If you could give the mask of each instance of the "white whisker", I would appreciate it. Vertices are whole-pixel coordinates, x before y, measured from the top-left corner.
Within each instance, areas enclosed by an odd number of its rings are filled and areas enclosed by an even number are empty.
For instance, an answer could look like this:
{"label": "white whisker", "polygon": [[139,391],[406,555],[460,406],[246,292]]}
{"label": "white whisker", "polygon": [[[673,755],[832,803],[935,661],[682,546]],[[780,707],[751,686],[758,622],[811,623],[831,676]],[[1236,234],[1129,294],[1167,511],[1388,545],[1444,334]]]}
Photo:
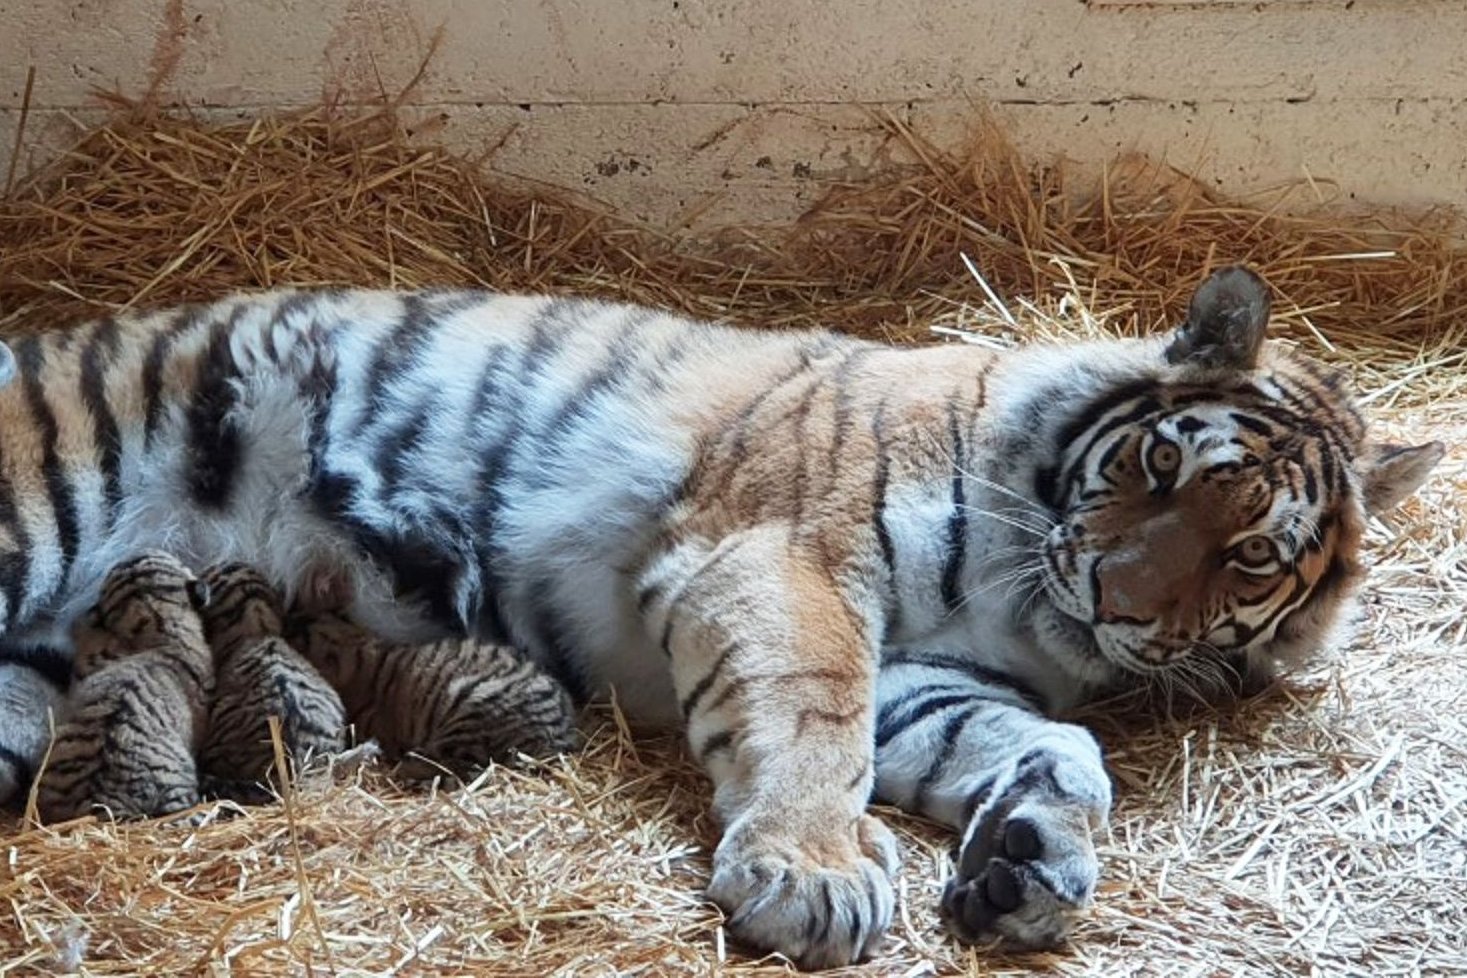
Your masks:
{"label": "white whisker", "polygon": [[987,517],[1021,531],[1042,538],[1048,536],[1046,531],[1022,522],[1014,518],[1001,513],[961,504],[958,508],[966,512]]}

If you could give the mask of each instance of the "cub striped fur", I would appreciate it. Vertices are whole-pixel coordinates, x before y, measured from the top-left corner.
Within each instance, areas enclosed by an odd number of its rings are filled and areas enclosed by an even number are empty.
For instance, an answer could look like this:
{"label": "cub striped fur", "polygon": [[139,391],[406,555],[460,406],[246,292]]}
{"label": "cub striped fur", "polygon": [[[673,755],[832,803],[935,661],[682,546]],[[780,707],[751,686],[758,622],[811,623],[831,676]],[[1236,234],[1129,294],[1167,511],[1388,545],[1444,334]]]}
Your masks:
{"label": "cub striped fur", "polygon": [[199,802],[196,754],[206,730],[205,704],[213,688],[212,659],[199,621],[197,581],[186,567],[167,554],[152,551],[118,566],[105,580],[99,604],[76,626],[78,679],[67,698],[36,796],[41,819],[60,822],[99,810],[116,818],[163,815],[188,808]]}
{"label": "cub striped fur", "polygon": [[406,761],[399,773],[428,776],[443,770],[468,777],[493,762],[513,761],[518,753],[538,759],[574,749],[578,742],[574,725],[575,709],[566,690],[524,655],[506,646],[466,639],[449,639],[420,646],[385,642],[349,620],[340,610],[324,606],[293,614],[289,632],[292,642],[341,695],[358,738],[375,738],[388,760]]}
{"label": "cub striped fur", "polygon": [[0,696],[17,714],[0,732],[0,758],[29,762],[48,700],[37,664],[94,596],[107,567],[147,547],[167,547],[194,565],[247,560],[292,601],[309,567],[331,567],[352,581],[351,619],[389,642],[468,636],[521,649],[578,696],[610,692],[635,722],[679,722],[714,784],[713,808],[723,827],[708,888],[738,939],[813,966],[844,964],[876,950],[891,920],[896,844],[866,804],[875,795],[951,826],[963,841],[941,908],[959,938],[1049,947],[1093,894],[1101,871],[1090,834],[1110,810],[1111,788],[1095,738],[1052,714],[1121,685],[1204,686],[1339,645],[1336,630],[1363,575],[1359,543],[1367,512],[1390,508],[1424,480],[1444,446],[1383,444],[1374,438],[1343,376],[1316,361],[1264,343],[1270,292],[1253,273],[1234,267],[1209,275],[1171,336],[990,350],[967,345],[899,349],[824,332],[744,332],[621,304],[464,291],[285,291],[113,318],[16,342],[14,379],[0,391],[0,626],[7,649]]}
{"label": "cub striped fur", "polygon": [[346,749],[346,716],[340,696],[328,681],[283,637],[284,614],[278,594],[261,573],[243,562],[227,562],[208,568],[200,578],[209,598],[201,616],[215,658],[216,686],[209,710],[209,733],[200,758],[202,768],[215,787],[264,779],[276,762],[268,717],[279,718],[282,743],[291,758],[300,763]]}

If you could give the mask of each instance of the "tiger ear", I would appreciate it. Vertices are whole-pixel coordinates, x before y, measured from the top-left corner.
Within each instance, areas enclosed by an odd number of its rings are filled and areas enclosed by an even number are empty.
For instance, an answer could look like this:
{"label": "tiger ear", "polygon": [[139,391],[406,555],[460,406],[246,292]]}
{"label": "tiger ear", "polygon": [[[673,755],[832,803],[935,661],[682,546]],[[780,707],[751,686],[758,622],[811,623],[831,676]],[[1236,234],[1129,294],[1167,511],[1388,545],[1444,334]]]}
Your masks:
{"label": "tiger ear", "polygon": [[1370,512],[1381,513],[1390,510],[1418,489],[1445,454],[1445,445],[1439,441],[1433,441],[1422,445],[1376,444],[1368,445],[1357,461],[1363,487],[1365,504]]}
{"label": "tiger ear", "polygon": [[1191,300],[1186,321],[1176,330],[1165,352],[1166,362],[1217,369],[1248,370],[1257,365],[1271,309],[1269,286],[1259,275],[1242,266],[1229,266],[1214,271],[1200,286]]}
{"label": "tiger ear", "polygon": [[0,388],[5,387],[16,376],[17,370],[16,359],[13,352],[7,343],[0,341]]}

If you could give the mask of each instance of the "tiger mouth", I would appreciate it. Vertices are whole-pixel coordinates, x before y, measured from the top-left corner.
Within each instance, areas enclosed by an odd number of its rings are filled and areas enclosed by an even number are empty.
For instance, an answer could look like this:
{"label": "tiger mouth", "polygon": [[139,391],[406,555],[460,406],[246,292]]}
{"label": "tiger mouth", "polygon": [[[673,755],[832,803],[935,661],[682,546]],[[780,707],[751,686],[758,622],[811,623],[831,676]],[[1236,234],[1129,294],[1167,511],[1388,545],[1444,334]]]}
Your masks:
{"label": "tiger mouth", "polygon": [[1045,571],[1038,599],[1063,620],[1062,630],[1074,653],[1086,661],[1100,661],[1134,674],[1148,674],[1164,669],[1172,661],[1173,655],[1159,655],[1154,658],[1146,653],[1151,651],[1146,641],[1134,644],[1115,635],[1102,632],[1082,597],[1059,571],[1052,558],[1045,560]]}

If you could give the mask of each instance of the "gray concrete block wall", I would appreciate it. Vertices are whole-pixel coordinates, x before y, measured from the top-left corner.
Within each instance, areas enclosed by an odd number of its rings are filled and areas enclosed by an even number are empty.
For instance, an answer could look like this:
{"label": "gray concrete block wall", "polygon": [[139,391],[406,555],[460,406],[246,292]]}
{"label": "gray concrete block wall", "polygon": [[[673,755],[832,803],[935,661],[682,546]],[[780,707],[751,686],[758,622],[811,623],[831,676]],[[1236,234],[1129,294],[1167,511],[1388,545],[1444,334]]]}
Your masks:
{"label": "gray concrete block wall", "polygon": [[74,123],[95,120],[94,86],[139,93],[155,84],[193,107],[224,115],[313,103],[325,94],[358,99],[405,84],[440,31],[440,46],[411,98],[412,112],[465,152],[486,152],[492,167],[569,186],[660,226],[785,219],[810,204],[824,175],[860,175],[891,160],[894,149],[859,103],[890,112],[943,143],[961,140],[975,103],[991,104],[1024,150],[1039,158],[1061,154],[1085,170],[1134,148],[1161,156],[1234,193],[1307,175],[1339,181],[1341,193],[1378,204],[1467,203],[1467,0],[1149,0],[455,0],[67,0],[26,6],[7,0],[0,14],[0,159],[8,159],[27,65],[38,71],[22,159],[38,160],[67,139]]}

